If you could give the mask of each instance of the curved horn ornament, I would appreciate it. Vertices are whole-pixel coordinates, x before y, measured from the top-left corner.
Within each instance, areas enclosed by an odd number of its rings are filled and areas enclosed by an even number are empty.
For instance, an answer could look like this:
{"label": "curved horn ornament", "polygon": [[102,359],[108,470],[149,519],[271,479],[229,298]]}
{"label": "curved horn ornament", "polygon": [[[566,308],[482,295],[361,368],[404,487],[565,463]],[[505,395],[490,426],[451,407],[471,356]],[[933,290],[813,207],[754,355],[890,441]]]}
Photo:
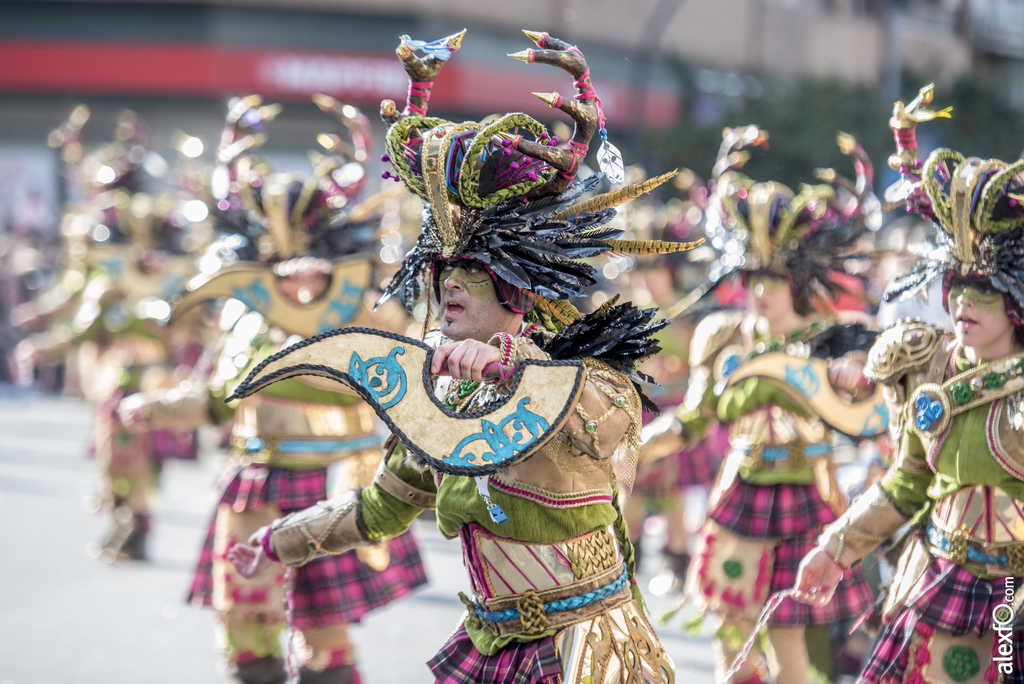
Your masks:
{"label": "curved horn ornament", "polygon": [[196,304],[220,297],[230,297],[240,301],[289,334],[308,337],[349,324],[368,322],[371,313],[364,301],[365,293],[370,286],[373,266],[369,261],[347,260],[334,265],[329,286],[323,294],[307,304],[301,304],[287,297],[280,289],[279,278],[269,266],[249,263],[238,264],[223,269],[212,275],[200,275],[188,282],[186,292],[174,308],[172,320]]}
{"label": "curved horn ornament", "polygon": [[242,399],[282,379],[303,375],[315,375],[335,380],[358,393],[370,405],[392,433],[420,458],[441,473],[482,476],[531,456],[558,433],[570,415],[583,390],[586,374],[581,361],[525,361],[516,371],[508,398],[482,413],[456,413],[443,406],[434,394],[430,369],[433,349],[417,339],[366,328],[343,328],[309,338],[263,361],[238,387],[229,400]]}

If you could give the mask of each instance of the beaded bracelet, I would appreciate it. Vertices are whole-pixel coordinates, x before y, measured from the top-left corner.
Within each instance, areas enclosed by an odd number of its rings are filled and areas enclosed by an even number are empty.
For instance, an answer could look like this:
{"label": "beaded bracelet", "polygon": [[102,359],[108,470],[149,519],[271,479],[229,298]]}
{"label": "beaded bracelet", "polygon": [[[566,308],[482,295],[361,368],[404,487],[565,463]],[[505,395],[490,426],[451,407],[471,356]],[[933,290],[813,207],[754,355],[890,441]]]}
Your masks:
{"label": "beaded bracelet", "polygon": [[499,348],[501,355],[501,365],[510,366],[516,346],[515,340],[507,333],[503,332],[499,332],[492,336],[489,341],[489,345],[497,337],[499,341]]}

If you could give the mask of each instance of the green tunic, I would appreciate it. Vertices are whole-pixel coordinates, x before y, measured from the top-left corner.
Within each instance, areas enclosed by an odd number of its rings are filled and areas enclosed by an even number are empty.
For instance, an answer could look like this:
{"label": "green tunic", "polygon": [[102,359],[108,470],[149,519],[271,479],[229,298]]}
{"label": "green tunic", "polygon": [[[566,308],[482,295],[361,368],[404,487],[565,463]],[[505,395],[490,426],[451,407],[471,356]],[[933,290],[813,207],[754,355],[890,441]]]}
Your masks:
{"label": "green tunic", "polygon": [[[997,462],[989,447],[986,435],[991,404],[985,403],[952,417],[947,436],[940,446],[935,458],[935,473],[926,464],[927,455],[921,441],[911,429],[905,429],[900,446],[907,458],[921,462],[923,472],[910,472],[896,468],[890,469],[882,483],[882,487],[900,512],[910,517],[928,515],[933,503],[965,486],[984,485],[998,487],[1018,501],[1024,501],[1024,482],[1012,475]],[[955,361],[958,374],[971,368],[970,363],[958,356]],[[904,410],[904,419],[910,418],[910,409],[907,405]]]}

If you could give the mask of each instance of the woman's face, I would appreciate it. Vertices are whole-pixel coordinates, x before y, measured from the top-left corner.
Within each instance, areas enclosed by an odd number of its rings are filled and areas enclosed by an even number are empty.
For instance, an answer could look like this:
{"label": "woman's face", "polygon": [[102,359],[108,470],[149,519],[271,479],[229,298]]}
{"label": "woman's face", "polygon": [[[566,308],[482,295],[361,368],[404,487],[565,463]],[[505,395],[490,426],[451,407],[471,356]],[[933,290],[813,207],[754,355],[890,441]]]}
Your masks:
{"label": "woman's face", "polygon": [[769,320],[778,320],[793,313],[794,309],[791,287],[788,280],[762,274],[749,276],[746,287],[752,296],[757,313]]}
{"label": "woman's face", "polygon": [[962,346],[978,349],[987,349],[1013,337],[1014,327],[1006,312],[1003,294],[993,288],[987,283],[976,281],[959,281],[955,279],[950,287],[948,298],[948,307],[955,335]]}

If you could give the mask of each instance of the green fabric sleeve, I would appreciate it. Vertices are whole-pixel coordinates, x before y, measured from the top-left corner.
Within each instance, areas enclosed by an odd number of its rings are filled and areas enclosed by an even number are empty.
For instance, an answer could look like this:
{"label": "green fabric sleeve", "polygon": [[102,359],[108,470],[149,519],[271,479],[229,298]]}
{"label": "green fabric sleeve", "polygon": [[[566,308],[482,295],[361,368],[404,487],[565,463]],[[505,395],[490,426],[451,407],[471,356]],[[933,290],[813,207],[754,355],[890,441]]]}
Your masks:
{"label": "green fabric sleeve", "polygon": [[702,414],[700,409],[691,409],[687,410],[677,411],[676,417],[680,422],[683,428],[683,434],[686,439],[700,440],[707,434],[711,421],[709,418]]}
{"label": "green fabric sleeve", "polygon": [[[928,503],[928,488],[934,476],[926,461],[926,452],[920,440],[909,427],[908,421],[913,419],[908,401],[903,408],[903,421],[904,429],[898,447],[903,459],[919,464],[921,467],[915,469],[924,472],[911,472],[895,467],[891,467],[881,481],[880,485],[897,509],[904,515],[912,517]],[[909,387],[906,395],[910,396]]]}
{"label": "green fabric sleeve", "polygon": [[[389,494],[375,484],[363,489],[361,496],[362,510],[362,522],[369,539],[374,542],[386,537],[394,537],[407,530],[415,518],[421,513],[423,509],[399,500]],[[418,489],[429,492],[435,492],[436,488],[430,471],[420,473],[406,463],[406,448],[400,441],[386,457],[387,468],[408,484]]]}
{"label": "green fabric sleeve", "polygon": [[770,381],[763,378],[751,377],[738,384],[723,391],[718,403],[717,412],[720,421],[728,423],[769,404],[775,404],[788,411],[801,416],[809,415],[800,406],[788,398],[782,389]]}

